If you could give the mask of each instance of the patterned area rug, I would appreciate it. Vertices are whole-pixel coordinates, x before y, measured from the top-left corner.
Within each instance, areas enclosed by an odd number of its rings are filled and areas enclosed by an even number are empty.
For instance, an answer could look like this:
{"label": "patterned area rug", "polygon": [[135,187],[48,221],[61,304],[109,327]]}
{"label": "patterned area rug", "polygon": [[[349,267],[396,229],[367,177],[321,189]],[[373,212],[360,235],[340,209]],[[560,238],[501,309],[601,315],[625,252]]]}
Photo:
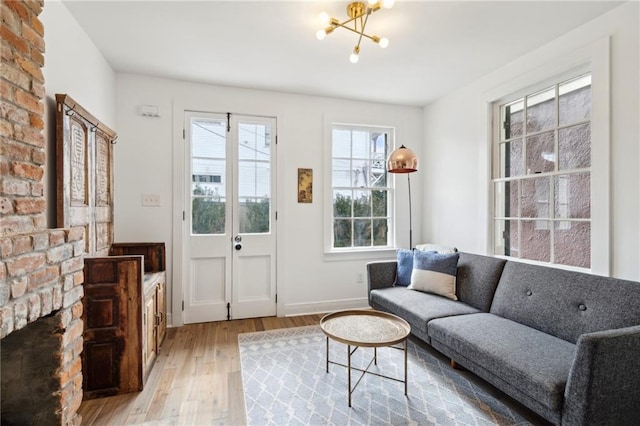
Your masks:
{"label": "patterned area rug", "polygon": [[[408,351],[408,396],[404,395],[403,384],[366,373],[352,395],[352,407],[348,408],[347,369],[341,366],[330,364],[328,374],[325,368],[326,339],[318,325],[272,331],[240,334],[238,338],[241,358],[242,376],[248,425],[496,425],[530,425],[526,419],[464,377],[420,346],[409,340]],[[398,378],[403,377],[403,353],[393,348],[378,348],[378,366],[372,365],[370,370]],[[363,369],[369,363],[373,350],[369,348],[359,348],[352,357],[352,365]],[[347,346],[330,340],[330,359],[346,364]],[[352,386],[358,379],[361,373],[352,371]]]}

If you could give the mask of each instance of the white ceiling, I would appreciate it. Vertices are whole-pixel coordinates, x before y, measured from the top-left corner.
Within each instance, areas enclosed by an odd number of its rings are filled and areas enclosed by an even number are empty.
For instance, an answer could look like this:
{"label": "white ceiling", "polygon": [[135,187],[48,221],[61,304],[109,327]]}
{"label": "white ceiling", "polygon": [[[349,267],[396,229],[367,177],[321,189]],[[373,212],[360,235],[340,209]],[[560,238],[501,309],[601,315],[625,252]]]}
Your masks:
{"label": "white ceiling", "polygon": [[338,29],[321,42],[316,39],[320,12],[324,11],[343,21],[346,17],[346,1],[130,1],[64,0],[65,4],[115,71],[234,86],[421,106],[456,88],[472,81],[619,5],[611,1],[416,1],[398,0],[391,10],[382,9],[370,17],[366,32],[390,38],[389,48],[383,49],[366,39],[362,41],[360,61],[352,65],[348,59],[358,36],[343,29]]}

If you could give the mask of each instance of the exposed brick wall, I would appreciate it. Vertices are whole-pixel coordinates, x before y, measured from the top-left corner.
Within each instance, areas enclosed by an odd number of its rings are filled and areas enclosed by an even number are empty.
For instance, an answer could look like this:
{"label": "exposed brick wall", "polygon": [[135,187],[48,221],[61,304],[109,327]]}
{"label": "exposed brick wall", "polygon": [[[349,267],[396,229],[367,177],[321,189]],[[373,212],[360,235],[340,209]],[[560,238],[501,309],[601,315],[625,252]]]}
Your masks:
{"label": "exposed brick wall", "polygon": [[[0,7],[1,63],[0,98],[0,334],[3,342],[2,395],[3,416],[11,403],[5,400],[6,395],[22,395],[26,400],[16,402],[18,411],[24,412],[24,404],[34,399],[32,388],[16,388],[29,377],[40,377],[42,381],[55,384],[54,392],[43,392],[54,400],[35,405],[51,406],[54,412],[43,415],[51,422],[62,424],[80,424],[82,418],[76,413],[82,401],[82,378],[80,354],[83,346],[82,302],[83,286],[84,228],[46,229],[46,201],[44,197],[44,167],[45,163],[44,110],[44,27],[39,18],[44,6],[44,0],[11,1],[1,0]],[[52,370],[36,373],[31,372],[17,379],[10,359],[34,359],[32,354],[22,353],[8,355],[9,348],[33,352],[41,351],[56,362]],[[31,322],[35,333],[42,333],[42,320],[48,325],[53,341],[38,349],[33,345],[41,340],[28,333]],[[28,423],[38,423],[33,417]],[[4,367],[5,358],[10,365]],[[46,363],[32,362],[36,366]]]}

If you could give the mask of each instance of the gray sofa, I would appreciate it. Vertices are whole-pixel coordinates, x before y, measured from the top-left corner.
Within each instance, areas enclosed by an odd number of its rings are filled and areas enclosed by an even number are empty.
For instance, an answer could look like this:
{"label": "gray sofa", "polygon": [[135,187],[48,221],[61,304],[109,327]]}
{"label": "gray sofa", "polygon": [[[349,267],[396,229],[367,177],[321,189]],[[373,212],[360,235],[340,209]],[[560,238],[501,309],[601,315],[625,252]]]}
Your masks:
{"label": "gray sofa", "polygon": [[456,281],[458,301],[439,296],[394,286],[397,264],[394,260],[367,263],[369,303],[373,308],[393,313],[409,321],[414,335],[551,422],[560,425],[640,425],[640,283],[460,252]]}

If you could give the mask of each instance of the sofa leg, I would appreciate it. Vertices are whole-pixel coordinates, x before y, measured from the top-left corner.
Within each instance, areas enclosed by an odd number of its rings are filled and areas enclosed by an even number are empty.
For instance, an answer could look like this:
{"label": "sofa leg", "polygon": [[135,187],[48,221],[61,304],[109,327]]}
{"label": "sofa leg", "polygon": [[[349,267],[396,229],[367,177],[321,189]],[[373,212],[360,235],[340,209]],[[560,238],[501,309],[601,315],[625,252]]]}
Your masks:
{"label": "sofa leg", "polygon": [[451,358],[450,363],[451,367],[454,369],[463,370],[464,368],[454,360],[452,359]]}

